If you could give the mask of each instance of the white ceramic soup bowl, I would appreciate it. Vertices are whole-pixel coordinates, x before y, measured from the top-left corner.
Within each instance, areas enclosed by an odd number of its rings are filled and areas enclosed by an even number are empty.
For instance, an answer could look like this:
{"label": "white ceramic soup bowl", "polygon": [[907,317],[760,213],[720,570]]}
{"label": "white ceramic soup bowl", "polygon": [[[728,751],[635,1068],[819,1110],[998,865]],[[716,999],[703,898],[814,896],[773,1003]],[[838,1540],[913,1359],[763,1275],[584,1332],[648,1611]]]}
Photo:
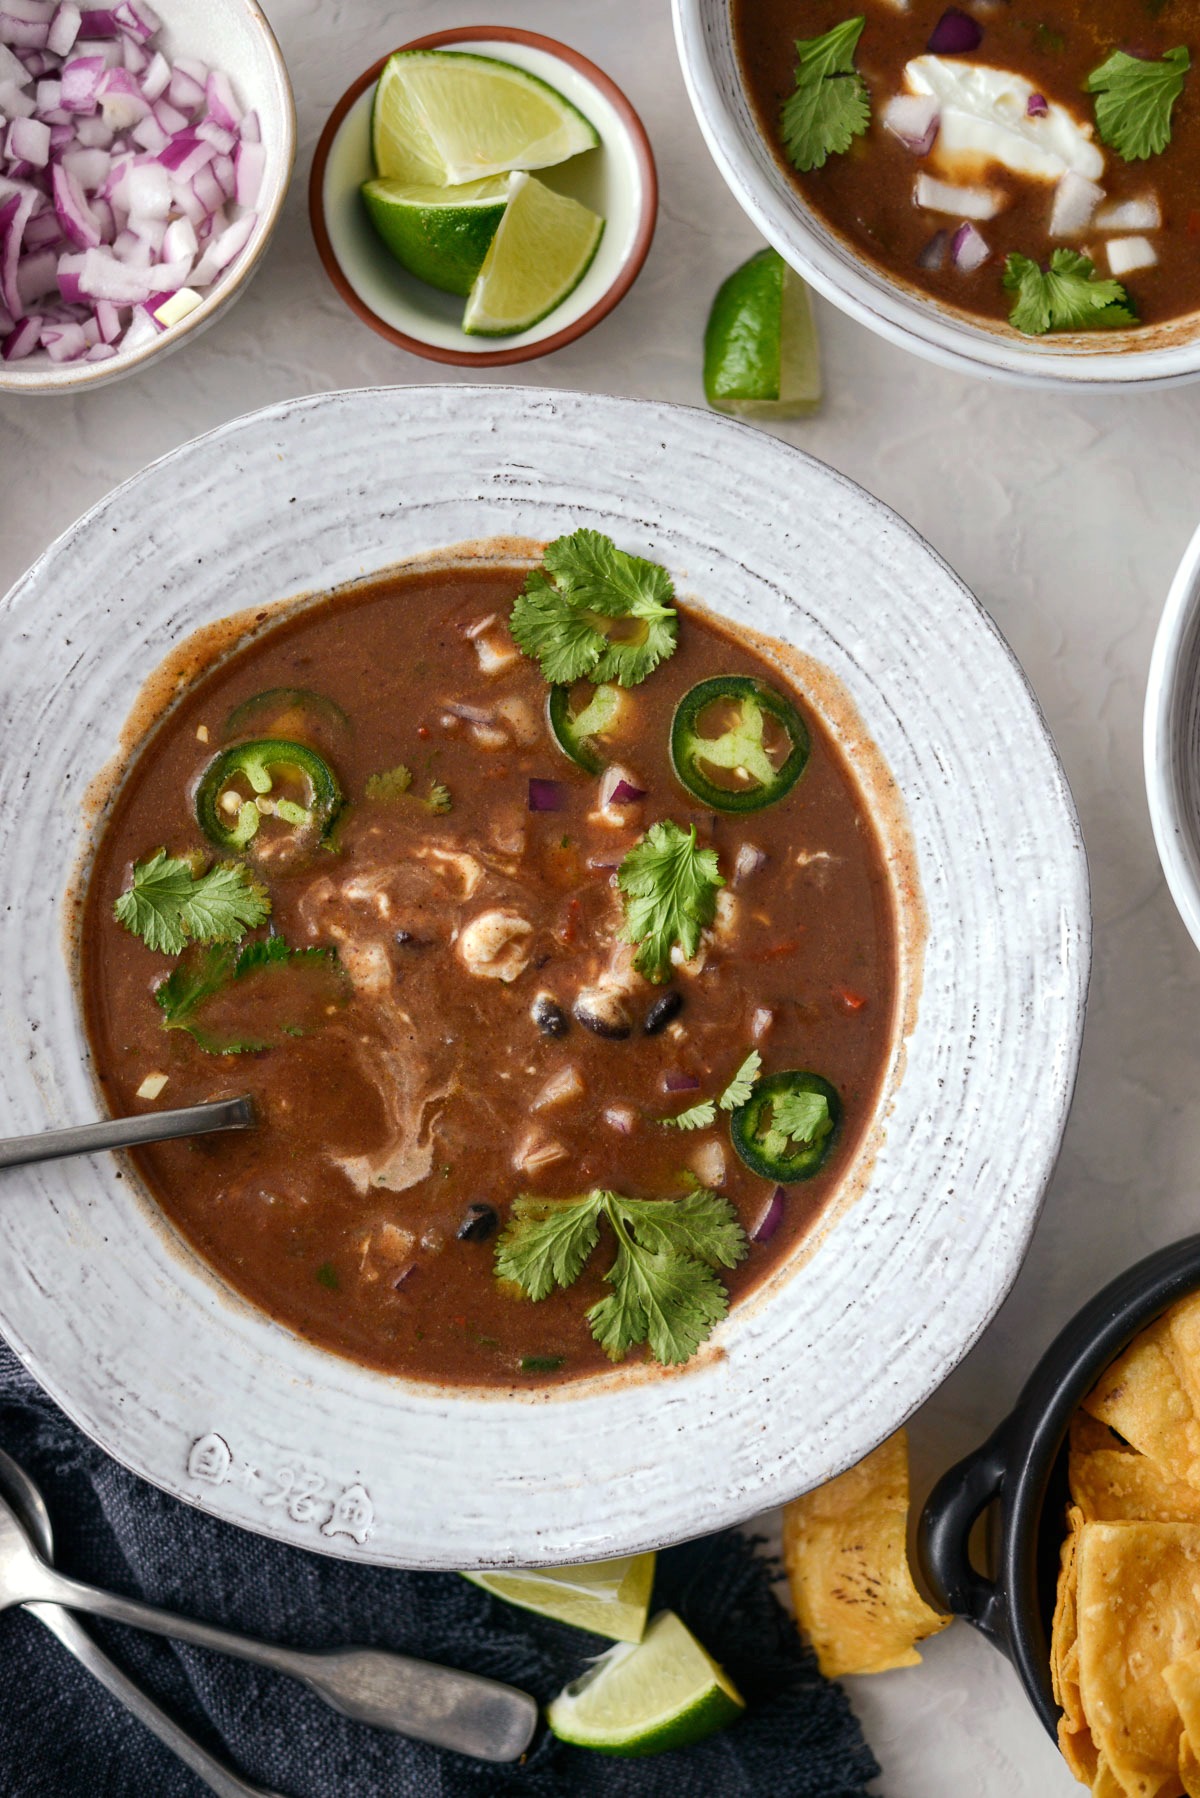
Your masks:
{"label": "white ceramic soup bowl", "polygon": [[942,365],[968,373],[1044,389],[1118,390],[1132,385],[1169,386],[1200,378],[1200,318],[1194,315],[1161,326],[1120,332],[1118,349],[1111,334],[1055,333],[1042,338],[1023,337],[1003,324],[988,324],[888,275],[835,232],[805,203],[762,133],[742,82],[732,28],[730,0],[672,0],[677,48],[692,107],[716,165],[743,211],[791,266],[843,311],[890,341]]}
{"label": "white ceramic soup bowl", "polygon": [[1200,948],[1200,530],[1196,531],[1173,580],[1158,628],[1148,677],[1143,730],[1144,769],[1149,807],[1158,853],[1173,899],[1194,941]]}
{"label": "white ceramic soup bowl", "polygon": [[154,41],[171,60],[188,56],[227,73],[243,111],[258,111],[265,154],[263,176],[255,205],[256,221],[245,247],[204,294],[201,304],[184,318],[162,330],[158,336],[101,362],[80,361],[56,363],[41,349],[20,360],[0,364],[0,393],[74,394],[118,380],[173,352],[211,325],[237,301],[262,263],[286,196],[295,156],[296,124],[292,87],[282,52],[258,0],[160,0],[156,9],[164,22]]}
{"label": "white ceramic soup bowl", "polygon": [[1010,652],[964,586],[906,524],[840,475],[766,435],[709,413],[648,402],[516,388],[430,386],[329,394],[287,402],[221,428],[164,458],[101,502],[48,551],[0,605],[8,683],[0,730],[0,987],[8,1052],[0,1061],[0,1131],[14,1134],[89,1116],[97,1105],[72,970],[73,876],[99,822],[84,793],[113,755],[142,683],[181,638],[224,615],[347,582],[467,540],[544,540],[585,524],[670,567],[682,596],[794,646],[828,671],[821,710],[861,778],[883,844],[897,919],[903,1007],[869,1141],[820,1228],[680,1371],[632,1366],[554,1390],[458,1389],[384,1376],[308,1344],[238,1298],[179,1240],[127,1168],[106,1156],[6,1175],[0,1210],[0,1325],[40,1380],[84,1429],[140,1475],[227,1520],[313,1549],[382,1564],[454,1567],[587,1561],[683,1538],[751,1516],[854,1463],[931,1393],[987,1323],[1020,1265],[1061,1138],[1080,1047],[1090,936],[1085,859],[1070,795],[1035,701]]}

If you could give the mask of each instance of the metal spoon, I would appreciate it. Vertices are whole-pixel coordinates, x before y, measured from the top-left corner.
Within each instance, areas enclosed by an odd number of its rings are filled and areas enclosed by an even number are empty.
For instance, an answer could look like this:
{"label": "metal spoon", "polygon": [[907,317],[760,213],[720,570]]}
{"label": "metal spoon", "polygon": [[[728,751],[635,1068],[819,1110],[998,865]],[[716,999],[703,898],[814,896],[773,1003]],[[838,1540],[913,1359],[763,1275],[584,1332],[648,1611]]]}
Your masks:
{"label": "metal spoon", "polygon": [[[120,1702],[187,1765],[220,1798],[280,1798],[279,1794],[250,1783],[214,1757],[119,1668],[101,1649],[70,1612],[55,1604],[31,1604],[28,1608],[100,1682]],[[51,1520],[40,1492],[21,1467],[0,1450],[0,1493],[12,1506],[18,1518],[48,1562],[54,1557]]]}
{"label": "metal spoon", "polygon": [[0,1139],[0,1169],[39,1161],[126,1147],[223,1130],[252,1128],[256,1120],[252,1101],[247,1095],[175,1109],[45,1131],[16,1138]]}
{"label": "metal spoon", "polygon": [[330,1706],[348,1717],[491,1762],[516,1761],[528,1746],[538,1721],[538,1705],[530,1694],[486,1678],[376,1648],[350,1647],[309,1653],[263,1642],[96,1588],[54,1570],[37,1550],[7,1499],[0,1493],[0,1610],[16,1604],[47,1602],[61,1604],[254,1662],[299,1679]]}

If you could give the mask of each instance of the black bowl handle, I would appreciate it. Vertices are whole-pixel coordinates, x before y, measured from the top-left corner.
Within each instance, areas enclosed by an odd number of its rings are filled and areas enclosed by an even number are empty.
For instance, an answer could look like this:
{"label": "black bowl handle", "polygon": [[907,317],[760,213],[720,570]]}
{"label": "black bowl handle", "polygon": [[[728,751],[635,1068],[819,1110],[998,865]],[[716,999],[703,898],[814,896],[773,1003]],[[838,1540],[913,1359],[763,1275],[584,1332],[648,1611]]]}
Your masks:
{"label": "black bowl handle", "polygon": [[968,1620],[1006,1654],[1010,1653],[1006,1596],[1002,1588],[978,1572],[970,1561],[968,1547],[972,1527],[983,1511],[1001,1496],[1008,1462],[998,1433],[943,1475],[931,1493],[920,1518],[918,1545],[922,1569],[940,1607]]}

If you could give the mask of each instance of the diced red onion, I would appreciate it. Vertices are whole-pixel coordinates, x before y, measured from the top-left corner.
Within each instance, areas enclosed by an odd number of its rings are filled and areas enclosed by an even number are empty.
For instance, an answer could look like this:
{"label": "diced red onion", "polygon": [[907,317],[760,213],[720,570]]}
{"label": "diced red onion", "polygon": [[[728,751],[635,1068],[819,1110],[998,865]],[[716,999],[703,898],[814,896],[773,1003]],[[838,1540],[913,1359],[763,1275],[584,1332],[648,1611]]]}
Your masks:
{"label": "diced red onion", "polygon": [[940,122],[939,103],[934,96],[899,94],[889,100],[883,110],[882,119],[884,126],[917,155],[926,155],[930,151],[937,136]]}
{"label": "diced red onion", "polygon": [[17,278],[17,288],[23,312],[28,313],[36,302],[54,294],[57,298],[57,257],[53,250],[45,249],[23,257],[18,261]]}
{"label": "diced red onion", "polygon": [[206,101],[209,114],[216,123],[235,132],[240,124],[241,114],[236,102],[228,76],[220,70],[211,70],[206,83]]}
{"label": "diced red onion", "polygon": [[917,256],[917,266],[923,269],[936,271],[942,269],[945,265],[949,249],[950,233],[944,229],[935,233]]}
{"label": "diced red onion", "polygon": [[550,779],[530,778],[528,784],[528,810],[532,812],[558,812],[564,807],[564,790],[561,783]]}
{"label": "diced red onion", "polygon": [[0,82],[6,85],[11,84],[19,88],[25,85],[28,72],[21,61],[8,46],[0,43]]}
{"label": "diced red onion", "polygon": [[261,143],[261,127],[257,111],[250,111],[243,116],[240,129],[241,141],[243,145],[253,144],[257,145]]}
{"label": "diced red onion", "polygon": [[983,37],[983,29],[979,22],[953,6],[945,12],[935,27],[927,44],[927,50],[931,53],[941,55],[952,55],[969,53],[978,47]]}
{"label": "diced red onion", "polygon": [[244,137],[235,154],[235,180],[234,197],[240,206],[251,208],[256,204],[265,168],[265,147],[260,143],[247,141]]}
{"label": "diced red onion", "polygon": [[782,1186],[777,1186],[765,1212],[752,1233],[752,1240],[759,1242],[769,1241],[782,1223],[785,1209],[786,1191]]}
{"label": "diced red onion", "polygon": [[5,153],[8,158],[27,162],[36,168],[46,168],[50,158],[50,127],[35,118],[13,119],[8,129],[5,147]]}
{"label": "diced red onion", "polygon": [[24,240],[24,248],[26,252],[61,243],[63,233],[56,214],[51,208],[33,216],[26,229]]}
{"label": "diced red onion", "polygon": [[699,1078],[676,1070],[665,1072],[662,1083],[665,1091],[670,1092],[681,1092],[697,1090],[701,1084]]}
{"label": "diced red onion", "polygon": [[0,346],[0,354],[6,362],[24,358],[37,348],[43,323],[42,317],[36,315],[32,315],[16,325]]}
{"label": "diced red onion", "polygon": [[633,785],[628,781],[622,778],[616,784],[611,794],[608,802],[615,804],[626,804],[635,803],[646,797],[646,790]]}
{"label": "diced red onion", "polygon": [[71,50],[79,33],[82,15],[80,9],[69,0],[65,0],[57,9],[49,29],[46,46],[47,50],[59,57],[65,57]]}
{"label": "diced red onion", "polygon": [[756,846],[745,842],[740,844],[734,860],[733,871],[733,882],[735,886],[759,871],[768,861],[768,855]]}
{"label": "diced red onion", "polygon": [[614,763],[605,770],[600,782],[598,797],[598,803],[601,810],[615,804],[619,806],[636,803],[646,796],[646,790],[639,787],[630,777],[630,771]]}
{"label": "diced red onion", "polygon": [[46,118],[48,114],[57,112],[60,106],[61,96],[61,81],[47,77],[38,80],[35,91],[35,104],[36,112],[39,117]]}
{"label": "diced red onion", "polygon": [[603,1114],[604,1120],[608,1125],[620,1134],[628,1136],[632,1134],[636,1123],[636,1115],[629,1107],[617,1106],[606,1108]]}
{"label": "diced red onion", "polygon": [[1039,93],[1033,93],[1028,96],[1026,107],[1026,113],[1028,117],[1043,117],[1049,114],[1049,104],[1045,96]]}
{"label": "diced red onion", "polygon": [[954,234],[951,244],[951,257],[955,267],[962,273],[972,273],[984,264],[991,254],[990,247],[974,225],[968,222],[961,225]]}
{"label": "diced red onion", "polygon": [[31,118],[36,114],[36,106],[34,102],[15,81],[0,82],[0,115],[8,119]]}

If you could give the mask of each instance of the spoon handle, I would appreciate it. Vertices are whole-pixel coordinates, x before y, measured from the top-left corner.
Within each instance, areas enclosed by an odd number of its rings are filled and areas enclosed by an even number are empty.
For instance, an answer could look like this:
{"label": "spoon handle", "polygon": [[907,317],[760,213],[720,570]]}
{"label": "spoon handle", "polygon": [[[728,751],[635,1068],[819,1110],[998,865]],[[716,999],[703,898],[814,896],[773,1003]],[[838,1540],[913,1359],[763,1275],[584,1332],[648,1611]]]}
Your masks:
{"label": "spoon handle", "polygon": [[211,1754],[115,1664],[70,1614],[57,1605],[34,1604],[27,1607],[47,1627],[97,1680],[168,1748],[177,1755],[218,1798],[280,1798],[279,1794],[249,1783]]}
{"label": "spoon handle", "polygon": [[30,1135],[0,1140],[0,1169],[39,1161],[120,1148],[221,1130],[249,1128],[255,1121],[251,1098],[241,1096],[175,1109],[38,1132]]}
{"label": "spoon handle", "polygon": [[383,1650],[354,1647],[311,1653],[262,1642],[90,1586],[58,1573],[39,1560],[36,1587],[26,1597],[49,1600],[253,1662],[299,1679],[324,1701],[350,1718],[492,1762],[516,1761],[527,1748],[538,1722],[538,1705],[529,1694],[487,1678]]}

